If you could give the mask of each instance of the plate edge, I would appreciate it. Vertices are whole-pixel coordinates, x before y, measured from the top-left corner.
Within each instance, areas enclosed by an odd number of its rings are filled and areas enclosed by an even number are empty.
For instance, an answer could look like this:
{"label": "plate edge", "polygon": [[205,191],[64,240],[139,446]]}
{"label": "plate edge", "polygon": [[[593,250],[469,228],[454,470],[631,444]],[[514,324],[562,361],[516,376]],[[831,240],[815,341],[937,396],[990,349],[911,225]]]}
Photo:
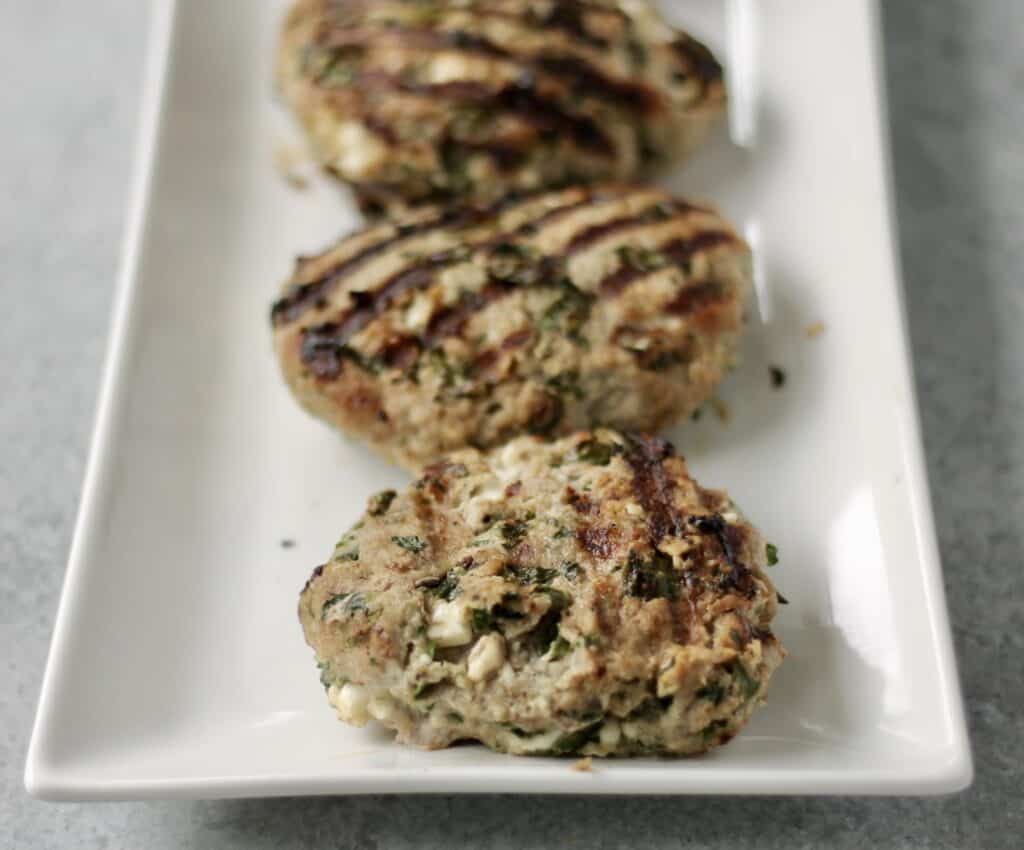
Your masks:
{"label": "plate edge", "polygon": [[153,177],[165,119],[165,104],[178,0],[152,0],[140,100],[127,213],[109,325],[109,340],[103,363],[81,497],[59,599],[26,759],[23,784],[30,795],[43,799],[58,799],[52,795],[60,786],[45,764],[46,748],[56,670],[62,666],[71,598],[93,535],[93,514],[106,485],[115,415],[124,385],[125,345],[132,326],[142,244],[148,226]]}

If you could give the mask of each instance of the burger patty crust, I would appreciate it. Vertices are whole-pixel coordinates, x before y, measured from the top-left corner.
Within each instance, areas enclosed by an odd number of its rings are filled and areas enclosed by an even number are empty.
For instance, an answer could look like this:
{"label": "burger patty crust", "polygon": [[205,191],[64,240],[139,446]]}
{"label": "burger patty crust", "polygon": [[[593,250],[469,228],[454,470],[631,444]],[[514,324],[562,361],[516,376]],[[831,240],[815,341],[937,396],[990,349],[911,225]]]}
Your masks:
{"label": "burger patty crust", "polygon": [[326,169],[352,185],[368,211],[393,209],[396,205],[469,196],[494,201],[512,190],[533,190],[610,179],[630,179],[658,164],[680,160],[696,146],[725,108],[722,68],[704,44],[667,26],[644,0],[475,0],[298,0],[286,20],[279,50],[278,77],[281,90],[307,132],[315,156]]}
{"label": "burger patty crust", "polygon": [[653,433],[690,414],[704,402],[734,362],[750,287],[750,250],[731,226],[710,208],[675,198],[658,189],[614,184],[508,197],[497,203],[418,209],[395,221],[372,226],[345,237],[320,254],[300,258],[271,314],[276,349],[287,381],[300,403],[317,417],[361,438],[396,462],[414,468],[464,445],[487,449],[525,433],[555,436],[598,425]]}
{"label": "burger patty crust", "polygon": [[330,561],[316,569],[300,595],[299,615],[307,642],[314,649],[328,697],[342,720],[360,726],[372,718],[397,733],[399,741],[434,749],[468,738],[513,754],[680,755],[703,752],[734,737],[760,702],[785,652],[770,629],[778,597],[764,569],[777,555],[723,492],[703,489],[688,476],[686,464],[664,440],[602,429],[548,442],[525,436],[487,454],[467,448],[431,465],[404,492],[385,491],[370,498],[366,514],[338,543]]}

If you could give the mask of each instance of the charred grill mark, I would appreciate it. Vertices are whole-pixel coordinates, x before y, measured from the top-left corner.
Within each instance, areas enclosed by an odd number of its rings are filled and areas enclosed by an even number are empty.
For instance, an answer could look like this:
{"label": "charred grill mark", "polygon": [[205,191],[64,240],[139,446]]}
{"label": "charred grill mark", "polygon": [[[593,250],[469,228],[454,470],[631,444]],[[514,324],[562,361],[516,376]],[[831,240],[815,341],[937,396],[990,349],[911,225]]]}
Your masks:
{"label": "charred grill mark", "polygon": [[[345,279],[369,261],[395,245],[419,235],[443,228],[456,230],[486,223],[512,208],[545,193],[542,189],[527,193],[509,193],[499,201],[487,206],[464,205],[460,207],[447,209],[437,215],[421,221],[398,226],[391,234],[358,251],[315,280],[293,285],[272,307],[271,318],[273,326],[279,326],[297,319],[318,302],[324,302],[331,291]],[[359,190],[373,194],[374,185],[362,184]],[[389,197],[386,186],[379,186],[382,196]],[[561,208],[557,208],[546,215],[556,213]]]}
{"label": "charred grill mark", "polygon": [[572,94],[593,96],[630,111],[651,111],[660,104],[660,97],[652,87],[643,83],[611,77],[583,58],[567,54],[540,53],[535,55],[517,52],[498,45],[487,38],[462,30],[434,30],[424,29],[380,30],[361,28],[335,34],[327,47],[366,47],[384,42],[406,47],[439,50],[456,50],[511,62],[561,81],[567,81]]}
{"label": "charred grill mark", "polygon": [[444,338],[460,335],[467,322],[477,312],[503,297],[513,290],[516,286],[502,281],[491,281],[478,292],[467,294],[456,304],[440,311],[432,316],[423,335],[423,343],[425,347],[432,348]]}
{"label": "charred grill mark", "polygon": [[574,114],[557,101],[541,94],[537,89],[533,74],[527,71],[517,80],[495,89],[481,82],[460,80],[441,83],[421,83],[383,72],[368,72],[359,76],[357,84],[362,91],[399,91],[404,93],[471,104],[487,111],[512,114],[534,127],[543,135],[549,135],[553,138],[567,136],[582,150],[608,157],[615,155],[614,145],[593,118],[585,115]]}
{"label": "charred grill mark", "polygon": [[[655,249],[665,263],[653,268],[640,267],[625,263],[600,281],[596,290],[604,297],[616,297],[636,281],[669,266],[685,267],[696,254],[715,247],[736,242],[736,237],[731,233],[723,231],[708,231],[689,238],[676,240]],[[671,313],[684,314],[694,307],[716,299],[721,296],[721,286],[709,283],[686,286],[667,308]]]}
{"label": "charred grill mark", "polygon": [[663,461],[674,454],[674,448],[666,440],[629,433],[625,458],[633,470],[633,489],[637,499],[648,515],[648,527],[651,540],[655,546],[666,536],[679,534],[683,528],[683,520],[674,504],[673,494],[674,484],[665,472]]}
{"label": "charred grill mark", "polygon": [[[368,366],[366,359],[348,347],[348,342],[405,292],[430,287],[440,269],[465,260],[469,256],[464,250],[453,248],[418,261],[417,265],[398,271],[371,292],[353,291],[349,293],[352,304],[339,319],[303,330],[301,357],[316,377],[329,380],[338,376],[346,359]],[[373,360],[375,364],[404,369],[412,365],[422,349],[436,346],[441,340],[460,333],[473,314],[516,290],[516,283],[492,278],[481,291],[463,298],[459,303],[432,316],[422,337],[402,336],[392,340]],[[481,210],[449,212],[423,223],[401,227],[389,238],[373,245],[343,264],[323,280],[331,280],[333,286],[368,256],[375,255],[402,239],[435,227],[460,226],[493,217],[523,201],[518,195]],[[583,199],[546,210],[532,220],[520,225],[512,235],[501,234],[475,247],[475,251],[488,251],[508,243],[508,238],[523,234],[591,201],[589,194]],[[553,274],[558,260],[545,257],[537,265],[537,275],[541,280]]]}
{"label": "charred grill mark", "polygon": [[610,235],[642,225],[660,221],[666,221],[674,216],[698,209],[683,201],[674,199],[661,201],[637,213],[619,217],[600,224],[593,225],[574,235],[565,247],[564,254],[569,255],[577,253]]}
{"label": "charred grill mark", "polygon": [[531,63],[540,70],[551,75],[571,80],[571,91],[577,95],[592,95],[628,110],[637,112],[652,111],[660,105],[661,99],[657,93],[651,86],[641,83],[611,78],[578,57],[565,55],[541,55]]}
{"label": "charred grill mark", "polygon": [[708,281],[688,286],[680,291],[665,307],[666,312],[675,315],[685,315],[695,312],[721,300],[723,296],[723,288],[721,284],[715,281]]}
{"label": "charred grill mark", "polygon": [[743,543],[742,532],[737,528],[726,523],[721,515],[714,514],[709,516],[700,516],[690,517],[691,524],[702,534],[713,537],[717,542],[730,569],[722,584],[735,589],[749,597],[754,595],[755,589],[750,569],[740,560],[739,555]]}

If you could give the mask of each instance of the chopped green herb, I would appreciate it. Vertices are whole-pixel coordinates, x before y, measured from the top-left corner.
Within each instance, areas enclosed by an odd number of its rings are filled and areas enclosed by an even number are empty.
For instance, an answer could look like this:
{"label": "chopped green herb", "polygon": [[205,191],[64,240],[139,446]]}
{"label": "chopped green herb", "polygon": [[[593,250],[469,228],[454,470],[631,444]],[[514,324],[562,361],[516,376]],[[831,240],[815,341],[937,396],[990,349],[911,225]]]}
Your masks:
{"label": "chopped green herb", "polygon": [[767,543],[766,546],[766,554],[768,566],[775,566],[778,562],[778,550],[775,544]]}
{"label": "chopped green herb", "polygon": [[789,605],[789,600],[780,593],[781,592],[776,591],[777,599],[778,603],[784,605]]}
{"label": "chopped green herb", "polygon": [[730,637],[734,643],[742,646],[744,642],[742,637],[739,631],[735,629],[730,629]]}
{"label": "chopped green herb", "polygon": [[328,662],[318,660],[317,665],[320,672],[320,681],[326,690],[332,683],[332,679]]}
{"label": "chopped green herb", "polygon": [[392,490],[385,490],[371,496],[368,503],[368,513],[373,516],[379,516],[386,513],[397,495],[396,491]]}
{"label": "chopped green herb", "polygon": [[557,574],[556,570],[550,568],[538,567],[524,567],[510,564],[506,567],[506,571],[520,583],[526,585],[534,584],[541,585],[549,583]]}
{"label": "chopped green herb", "polygon": [[326,619],[329,613],[333,614],[336,610],[344,616],[350,616],[359,611],[367,611],[367,601],[364,593],[354,592],[353,593],[337,594],[330,597],[324,604],[321,613],[322,619]]}
{"label": "chopped green herb", "polygon": [[394,544],[414,554],[418,554],[424,550],[427,546],[427,542],[416,536],[393,536],[391,539]]}
{"label": "chopped green herb", "polygon": [[600,635],[592,634],[582,636],[582,642],[585,647],[590,648],[598,648],[603,645],[603,641]]}
{"label": "chopped green herb", "polygon": [[566,396],[571,396],[579,400],[585,399],[585,393],[579,382],[579,374],[578,370],[573,370],[558,374],[546,380],[547,385],[559,393]]}
{"label": "chopped green herb", "polygon": [[577,457],[582,461],[601,466],[607,466],[614,455],[620,452],[620,448],[615,444],[601,442],[595,439],[587,439],[576,448]]}
{"label": "chopped green herb", "polygon": [[505,548],[510,550],[515,548],[527,534],[527,523],[517,520],[506,520],[501,527],[501,534]]}
{"label": "chopped green herb", "polygon": [[695,696],[699,699],[706,699],[716,706],[722,702],[726,694],[726,689],[717,683],[710,683],[697,690]]}
{"label": "chopped green herb", "polygon": [[663,598],[673,600],[678,597],[679,576],[673,568],[671,557],[660,552],[654,552],[650,559],[645,561],[637,552],[630,551],[624,578],[625,591],[628,595],[648,600]]}
{"label": "chopped green herb", "polygon": [[559,525],[559,528],[553,536],[553,540],[560,540],[568,537],[572,535],[572,531],[564,525]]}
{"label": "chopped green herb", "polygon": [[552,752],[557,755],[567,755],[579,752],[584,746],[597,738],[602,724],[598,721],[567,734],[560,736],[555,742],[552,748]]}
{"label": "chopped green herb", "polygon": [[472,625],[474,633],[482,634],[493,630],[493,618],[489,610],[482,609],[471,609]]}
{"label": "chopped green herb", "polygon": [[335,560],[341,560],[358,561],[360,556],[359,549],[357,548],[341,553],[335,556]]}
{"label": "chopped green herb", "polygon": [[541,274],[541,267],[538,262],[539,256],[536,250],[529,246],[510,242],[503,242],[492,248],[488,263],[488,272],[495,279],[511,283],[526,285],[536,282]]}
{"label": "chopped green herb", "polygon": [[575,581],[583,571],[577,562],[569,561],[564,561],[561,566],[561,570],[565,577],[571,581]]}
{"label": "chopped green herb", "polygon": [[432,639],[426,639],[424,646],[424,650],[431,660],[435,658],[437,646],[436,641]]}
{"label": "chopped green herb", "polygon": [[758,681],[751,676],[741,662],[737,661],[732,665],[732,672],[740,686],[745,700],[749,700],[758,692],[760,685]]}
{"label": "chopped green herb", "polygon": [[454,711],[449,711],[447,714],[447,718],[451,721],[457,723],[462,723],[464,720],[463,716],[459,713]]}
{"label": "chopped green herb", "polygon": [[552,643],[549,650],[550,659],[553,661],[559,660],[569,653],[572,647],[568,641],[559,635]]}
{"label": "chopped green herb", "polygon": [[566,593],[555,588],[547,587],[543,587],[538,590],[548,595],[551,603],[550,610],[555,611],[562,611],[569,607],[571,600],[570,596]]}
{"label": "chopped green herb", "polygon": [[561,293],[548,307],[542,315],[540,323],[541,330],[562,330],[570,339],[582,346],[586,341],[580,334],[581,328],[589,319],[594,297],[576,287],[568,277],[563,277],[557,283]]}
{"label": "chopped green herb", "polygon": [[433,587],[429,589],[430,593],[446,601],[451,601],[460,591],[459,584],[460,576],[455,570],[449,570],[439,582]]}
{"label": "chopped green herb", "polygon": [[668,261],[664,254],[658,251],[635,245],[624,245],[619,248],[617,252],[621,263],[625,266],[639,272],[646,273],[668,266]]}
{"label": "chopped green herb", "polygon": [[770,369],[771,384],[773,388],[778,389],[782,388],[786,382],[787,376],[784,370],[777,366],[771,366]]}

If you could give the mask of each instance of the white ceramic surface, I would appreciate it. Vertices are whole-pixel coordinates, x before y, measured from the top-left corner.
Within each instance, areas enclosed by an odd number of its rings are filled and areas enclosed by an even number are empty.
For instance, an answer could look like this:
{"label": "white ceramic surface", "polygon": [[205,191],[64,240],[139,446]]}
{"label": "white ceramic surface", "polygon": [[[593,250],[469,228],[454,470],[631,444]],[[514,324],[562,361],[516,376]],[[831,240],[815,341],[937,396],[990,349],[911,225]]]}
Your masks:
{"label": "white ceramic surface", "polygon": [[[597,763],[591,773],[573,772],[566,760],[505,758],[474,746],[427,754],[398,746],[380,732],[343,727],[329,709],[296,620],[296,592],[374,490],[403,483],[404,476],[302,414],[286,393],[271,352],[266,310],[295,253],[318,247],[357,220],[345,196],[326,182],[296,193],[275,172],[272,152],[295,132],[270,96],[270,55],[282,3],[254,4],[245,16],[228,0],[159,0],[138,178],[92,455],[26,772],[30,792],[51,799],[466,791],[605,793],[940,793],[966,786],[972,773],[922,461],[891,227],[884,112],[879,93],[874,4],[868,0],[754,0],[665,2],[669,12],[725,53],[733,84],[730,129],[670,181],[674,189],[713,199],[740,222],[757,249],[759,310],[747,340],[744,363],[721,392],[733,415],[726,425],[711,414],[672,433],[702,483],[727,487],[782,553],[774,577],[789,600],[776,625],[791,654],[774,681],[769,703],[732,744],[702,759]],[[780,364],[789,376],[784,389],[771,388],[767,364]],[[825,332],[810,339],[804,328],[819,321]]]}

